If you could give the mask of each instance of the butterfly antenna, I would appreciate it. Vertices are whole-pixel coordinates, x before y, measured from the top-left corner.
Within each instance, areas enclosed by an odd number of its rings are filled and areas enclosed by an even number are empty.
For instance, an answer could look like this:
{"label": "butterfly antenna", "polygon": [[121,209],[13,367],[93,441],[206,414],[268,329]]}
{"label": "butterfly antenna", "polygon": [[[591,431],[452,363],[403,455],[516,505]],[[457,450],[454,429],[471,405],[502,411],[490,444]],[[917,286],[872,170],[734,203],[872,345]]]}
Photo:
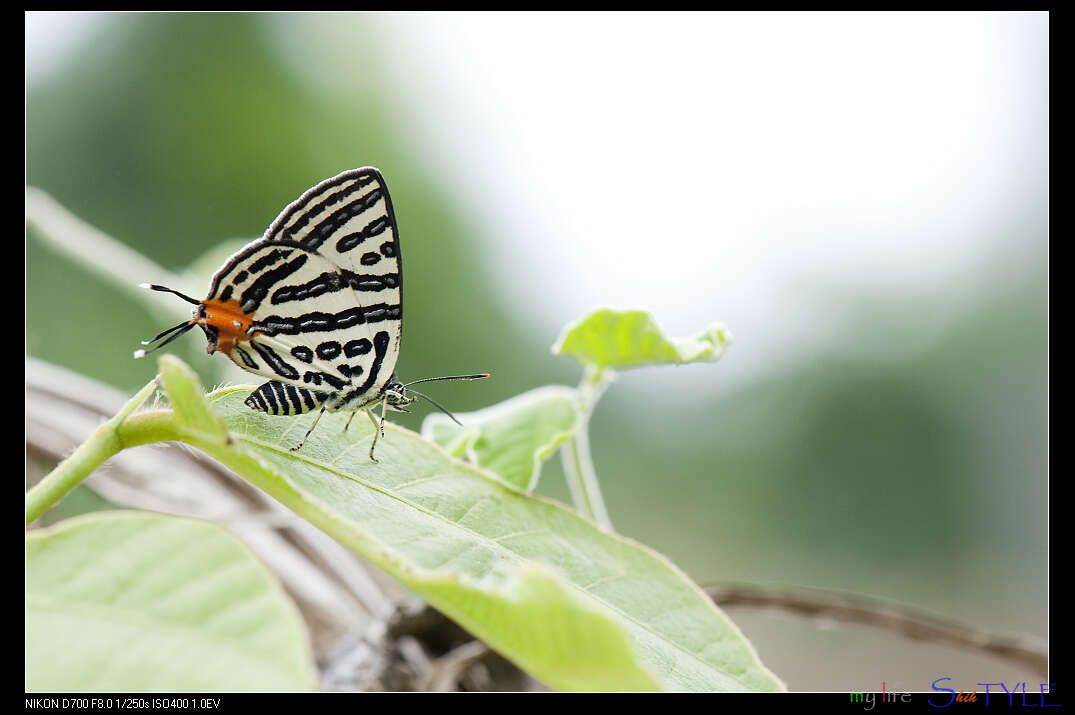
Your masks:
{"label": "butterfly antenna", "polygon": [[489,373],[483,373],[481,374],[461,375],[425,378],[406,383],[405,382],[404,387],[420,383],[434,381],[457,380],[471,380],[491,377]]}
{"label": "butterfly antenna", "polygon": [[[140,358],[150,353],[163,347],[184,334],[197,325],[193,321],[189,321],[176,326],[163,332],[154,339],[155,340],[171,332],[176,331],[171,336],[164,340],[159,344],[149,350],[141,349],[134,351],[134,358]],[[145,342],[142,344],[149,344]]]}
{"label": "butterfly antenna", "polygon": [[175,331],[180,329],[189,324],[190,321],[184,321],[184,322],[163,331],[151,339],[147,340],[141,341],[141,345],[148,345]]}
{"label": "butterfly antenna", "polygon": [[141,283],[140,287],[152,290],[171,293],[176,295],[188,302],[195,305],[200,305],[201,301],[192,298],[178,291],[160,285],[147,283]]}
{"label": "butterfly antenna", "polygon": [[[433,399],[425,394],[415,390],[410,390],[415,394],[427,400],[437,408],[451,418],[458,426],[463,426],[453,414]],[[448,379],[446,378],[432,378],[435,379]],[[482,375],[477,377],[483,377]]]}

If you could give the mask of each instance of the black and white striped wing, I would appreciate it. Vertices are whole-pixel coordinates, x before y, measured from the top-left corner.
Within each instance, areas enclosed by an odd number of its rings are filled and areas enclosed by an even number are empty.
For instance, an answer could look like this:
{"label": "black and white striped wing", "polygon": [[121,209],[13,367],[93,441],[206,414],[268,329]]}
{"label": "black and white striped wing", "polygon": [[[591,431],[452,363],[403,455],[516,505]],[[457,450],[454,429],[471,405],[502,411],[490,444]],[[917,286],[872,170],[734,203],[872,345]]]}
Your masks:
{"label": "black and white striped wing", "polygon": [[316,185],[287,207],[270,226],[264,237],[235,253],[212,278],[207,304],[234,304],[249,319],[248,340],[237,340],[228,355],[239,367],[282,383],[331,395],[327,409],[356,408],[375,400],[393,374],[400,344],[402,321],[402,281],[396,224],[389,195],[378,170],[367,168],[348,171]]}

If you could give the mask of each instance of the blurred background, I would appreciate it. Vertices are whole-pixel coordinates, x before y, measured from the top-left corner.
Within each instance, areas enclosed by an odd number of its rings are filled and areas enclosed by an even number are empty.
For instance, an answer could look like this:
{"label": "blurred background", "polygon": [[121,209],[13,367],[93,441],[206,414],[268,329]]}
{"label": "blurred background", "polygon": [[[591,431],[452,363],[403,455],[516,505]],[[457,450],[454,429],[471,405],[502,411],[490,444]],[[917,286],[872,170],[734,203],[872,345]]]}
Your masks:
{"label": "blurred background", "polygon": [[[616,530],[667,555],[701,584],[739,583],[824,588],[905,604],[991,632],[1048,637],[1048,13],[385,14],[30,13],[26,14],[26,178],[83,220],[190,281],[184,288],[201,297],[210,275],[235,245],[257,237],[285,205],[317,181],[358,165],[381,168],[395,203],[406,271],[402,378],[489,370],[491,381],[438,385],[434,396],[456,412],[477,409],[546,383],[577,383],[578,366],[548,352],[563,325],[601,306],[648,309],[671,335],[687,335],[721,319],[736,339],[720,363],[624,371],[595,411],[590,443]],[[796,690],[926,690],[940,676],[954,689],[997,680],[1040,682],[1040,675],[1003,661],[902,639],[890,633],[746,610],[729,613],[755,644],[764,663]],[[130,358],[138,343],[171,324],[28,230],[26,245],[26,352],[130,392],[154,376],[155,362]],[[252,380],[204,353],[204,339],[192,334],[173,346],[211,384]],[[540,493],[569,502],[557,459],[544,472]],[[422,414],[395,418],[417,429]],[[132,286],[161,276],[130,275]]]}

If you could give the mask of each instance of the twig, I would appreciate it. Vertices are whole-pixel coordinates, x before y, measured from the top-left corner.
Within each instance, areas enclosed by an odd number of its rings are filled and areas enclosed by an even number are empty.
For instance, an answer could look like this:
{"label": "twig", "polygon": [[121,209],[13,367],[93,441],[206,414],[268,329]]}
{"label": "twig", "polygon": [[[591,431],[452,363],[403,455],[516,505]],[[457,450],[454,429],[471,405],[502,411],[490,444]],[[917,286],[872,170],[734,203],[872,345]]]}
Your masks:
{"label": "twig", "polygon": [[433,691],[437,692],[454,691],[458,690],[458,682],[464,671],[474,663],[487,655],[491,652],[487,645],[478,640],[474,640],[460,646],[431,662],[429,670],[416,689],[424,691]]}
{"label": "twig", "polygon": [[959,647],[982,652],[1027,666],[1044,677],[1048,674],[1048,647],[1031,644],[1027,636],[1011,637],[991,634],[905,608],[864,598],[823,592],[806,593],[786,590],[772,590],[756,586],[733,586],[707,587],[706,592],[716,604],[722,607],[748,607],[781,610],[816,619],[829,619],[846,623],[858,623],[898,632],[908,639]]}

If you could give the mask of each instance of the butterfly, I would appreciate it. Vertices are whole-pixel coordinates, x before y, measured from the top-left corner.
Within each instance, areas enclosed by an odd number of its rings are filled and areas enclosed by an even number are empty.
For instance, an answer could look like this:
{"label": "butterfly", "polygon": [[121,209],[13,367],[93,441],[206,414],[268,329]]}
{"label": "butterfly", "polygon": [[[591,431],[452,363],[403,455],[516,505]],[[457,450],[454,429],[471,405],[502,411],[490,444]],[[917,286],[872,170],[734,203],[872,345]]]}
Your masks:
{"label": "butterfly", "polygon": [[[321,409],[303,439],[292,451],[300,450],[325,411],[352,411],[344,431],[359,410],[365,410],[376,428],[369,454],[372,461],[378,436],[383,438],[386,409],[404,412],[417,399],[406,388],[422,382],[488,378],[488,373],[425,378],[402,384],[394,372],[400,348],[402,325],[402,271],[396,220],[386,183],[378,169],[367,167],[345,171],[310,188],[281,212],[262,236],[236,252],[212,276],[207,297],[200,301],[161,285],[141,284],[148,289],[172,293],[195,306],[191,318],[142,343],[156,347],[135,351],[134,358],[140,358],[199,326],[207,336],[207,353],[221,352],[247,372],[271,378],[246,397],[248,407],[274,415],[297,415]],[[433,399],[413,389],[412,393],[425,399],[455,420],[454,416]],[[372,409],[380,405],[380,422]]]}

